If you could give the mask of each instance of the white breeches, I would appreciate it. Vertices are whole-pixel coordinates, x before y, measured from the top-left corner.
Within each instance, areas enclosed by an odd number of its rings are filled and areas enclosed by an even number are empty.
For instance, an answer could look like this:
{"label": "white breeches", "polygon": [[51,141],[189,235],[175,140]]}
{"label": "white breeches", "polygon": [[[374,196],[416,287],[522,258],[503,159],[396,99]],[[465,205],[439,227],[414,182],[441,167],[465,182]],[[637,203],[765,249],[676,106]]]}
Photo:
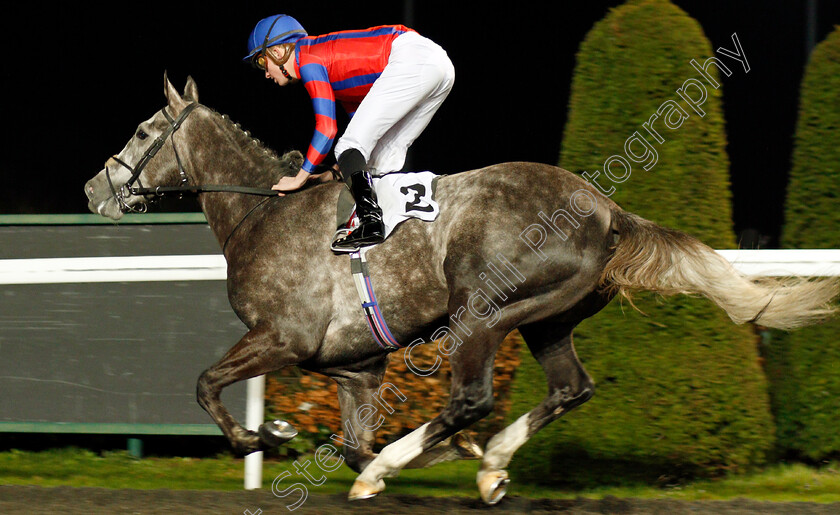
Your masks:
{"label": "white breeches", "polygon": [[394,39],[388,63],[361,103],[335,147],[335,156],[340,156],[345,150],[356,148],[362,153],[372,174],[379,175],[400,170],[404,164],[408,148],[427,126],[438,109],[449,93],[454,83],[454,68],[446,53],[439,45],[414,32],[407,32]]}

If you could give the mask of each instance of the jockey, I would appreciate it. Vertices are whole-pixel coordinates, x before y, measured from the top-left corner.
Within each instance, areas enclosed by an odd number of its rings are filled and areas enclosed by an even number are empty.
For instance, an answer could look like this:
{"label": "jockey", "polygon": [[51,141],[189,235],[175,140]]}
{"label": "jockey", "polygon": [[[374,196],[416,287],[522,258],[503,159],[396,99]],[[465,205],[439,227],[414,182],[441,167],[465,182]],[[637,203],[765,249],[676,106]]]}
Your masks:
{"label": "jockey", "polygon": [[300,172],[294,177],[284,177],[272,188],[282,192],[294,191],[302,187],[332,148],[337,132],[335,105],[338,100],[351,118],[348,126],[335,145],[334,151],[341,174],[355,201],[360,225],[345,237],[337,233],[333,243],[333,249],[346,251],[381,242],[384,238],[382,213],[372,188],[371,177],[399,170],[403,167],[408,148],[426,127],[450,91],[454,81],[454,69],[445,51],[435,43],[403,25],[380,26],[361,30],[337,32],[310,37],[296,19],[282,14],[260,20],[249,36],[247,60],[281,86],[301,81],[311,97],[315,115],[315,131]]}

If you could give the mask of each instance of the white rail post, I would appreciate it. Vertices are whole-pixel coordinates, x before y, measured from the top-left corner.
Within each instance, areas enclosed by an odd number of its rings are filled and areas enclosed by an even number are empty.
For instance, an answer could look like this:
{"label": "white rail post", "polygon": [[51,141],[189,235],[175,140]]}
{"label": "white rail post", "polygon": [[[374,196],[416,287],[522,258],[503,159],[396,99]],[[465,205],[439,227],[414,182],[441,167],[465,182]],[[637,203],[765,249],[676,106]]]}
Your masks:
{"label": "white rail post", "polygon": [[[264,406],[265,376],[261,375],[247,380],[246,393],[247,397],[246,404],[246,428],[250,430],[257,431],[260,425],[264,420]],[[244,488],[248,490],[261,488],[262,475],[263,455],[262,451],[250,453],[245,457]]]}

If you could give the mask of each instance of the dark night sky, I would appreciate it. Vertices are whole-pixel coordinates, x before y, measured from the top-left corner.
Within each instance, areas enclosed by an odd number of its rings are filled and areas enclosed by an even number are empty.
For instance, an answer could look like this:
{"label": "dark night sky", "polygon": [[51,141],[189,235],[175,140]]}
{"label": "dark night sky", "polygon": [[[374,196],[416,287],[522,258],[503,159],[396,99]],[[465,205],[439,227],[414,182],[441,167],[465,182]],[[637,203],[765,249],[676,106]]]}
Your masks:
{"label": "dark night sky", "polygon": [[[196,78],[202,103],[228,115],[277,150],[306,149],[313,127],[310,102],[303,87],[279,88],[241,62],[248,33],[259,18],[287,10],[313,34],[406,21],[402,1],[327,2],[212,2],[153,0],[104,4],[95,8],[69,2],[58,4],[22,3],[0,21],[4,94],[3,121],[4,162],[0,182],[0,213],[86,213],[83,183],[99,170],[105,159],[122,148],[138,124],[163,106],[163,70],[180,89],[189,74]],[[557,164],[575,53],[586,32],[621,0],[582,0],[574,2],[443,2],[435,0],[414,0],[413,28],[444,46],[455,65],[457,80],[451,95],[410,152],[412,168],[451,173],[504,161],[523,160]],[[724,82],[724,105],[732,175],[736,231],[753,227],[774,238],[779,232],[797,108],[799,87],[806,57],[806,0],[677,0],[673,1],[700,22],[713,47],[731,47],[730,35],[737,31],[752,68],[749,74],[737,73]],[[817,43],[840,21],[840,1],[818,0]]]}

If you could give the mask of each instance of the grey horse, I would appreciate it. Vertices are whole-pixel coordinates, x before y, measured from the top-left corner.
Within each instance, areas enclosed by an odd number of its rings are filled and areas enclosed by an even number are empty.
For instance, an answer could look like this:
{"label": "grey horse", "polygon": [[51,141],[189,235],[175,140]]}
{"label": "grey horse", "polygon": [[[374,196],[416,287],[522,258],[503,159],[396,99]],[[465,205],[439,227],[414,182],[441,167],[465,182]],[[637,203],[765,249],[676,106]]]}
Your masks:
{"label": "grey horse", "polygon": [[578,323],[600,311],[615,295],[647,290],[667,295],[682,293],[702,294],[724,309],[735,323],[753,322],[786,330],[831,317],[839,283],[833,280],[756,280],[739,274],[716,252],[689,235],[657,225],[625,211],[574,174],[553,166],[524,162],[500,164],[439,178],[436,194],[441,213],[434,223],[407,220],[383,243],[369,249],[367,259],[383,315],[397,341],[411,344],[398,354],[410,364],[410,351],[416,344],[437,341],[439,358],[448,360],[451,371],[450,401],[438,416],[374,454],[374,433],[359,411],[376,404],[389,353],[374,342],[364,318],[346,256],[333,254],[328,247],[335,228],[335,207],[342,185],[333,180],[279,198],[199,188],[214,183],[266,189],[299,164],[299,153],[280,158],[224,116],[198,103],[197,87],[190,77],[181,95],[164,76],[166,107],[139,125],[132,139],[85,187],[91,211],[116,220],[126,211],[142,209],[150,197],[134,187],[196,187],[199,203],[227,261],[229,301],[233,309],[249,330],[221,359],[198,377],[197,399],[240,454],[273,447],[283,442],[282,423],[265,423],[258,433],[244,429],[220,403],[220,391],[229,384],[293,365],[327,375],[337,382],[343,428],[356,441],[343,447],[347,464],[359,473],[349,499],[370,498],[385,489],[383,478],[396,476],[405,467],[427,465],[440,445],[493,409],[493,363],[499,345],[507,334],[517,328],[548,377],[548,395],[533,409],[487,441],[477,481],[481,497],[490,504],[500,501],[509,480],[505,469],[515,451],[537,431],[593,396],[594,384],[576,356],[571,333]]}

